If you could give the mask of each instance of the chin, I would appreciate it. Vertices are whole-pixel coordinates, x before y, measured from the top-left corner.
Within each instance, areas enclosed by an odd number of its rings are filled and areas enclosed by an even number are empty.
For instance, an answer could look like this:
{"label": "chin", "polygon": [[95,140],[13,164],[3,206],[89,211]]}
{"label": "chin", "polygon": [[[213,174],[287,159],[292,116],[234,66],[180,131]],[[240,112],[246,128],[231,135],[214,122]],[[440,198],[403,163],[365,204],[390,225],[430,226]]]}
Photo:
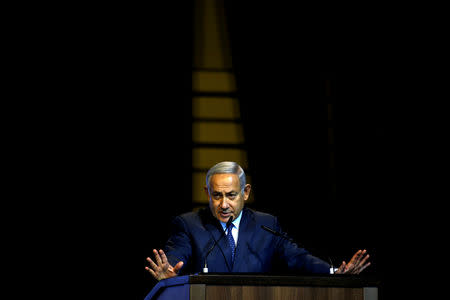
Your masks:
{"label": "chin", "polygon": [[218,219],[222,222],[226,223],[229,219],[231,217],[235,218],[233,217],[235,216],[231,215],[227,217],[222,217],[219,213],[217,216],[217,220]]}

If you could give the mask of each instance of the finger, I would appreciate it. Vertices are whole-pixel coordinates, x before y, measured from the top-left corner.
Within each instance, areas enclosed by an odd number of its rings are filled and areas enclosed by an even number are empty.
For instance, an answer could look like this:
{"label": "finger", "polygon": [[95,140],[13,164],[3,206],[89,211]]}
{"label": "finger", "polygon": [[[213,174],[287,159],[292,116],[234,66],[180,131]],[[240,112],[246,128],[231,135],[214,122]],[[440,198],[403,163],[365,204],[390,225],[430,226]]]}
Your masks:
{"label": "finger", "polygon": [[353,264],[356,259],[356,258],[358,254],[358,252],[356,252],[351,258],[349,261],[348,265]]}
{"label": "finger", "polygon": [[362,260],[365,254],[366,256],[367,250],[366,251],[365,249],[361,251],[360,254],[357,259],[357,263],[359,263],[361,260],[361,258]]}
{"label": "finger", "polygon": [[344,260],[336,272],[337,273],[339,274],[344,272],[344,271],[346,264]]}
{"label": "finger", "polygon": [[181,261],[177,263],[173,269],[174,272],[177,273],[179,272],[182,267],[184,263],[185,262]]}
{"label": "finger", "polygon": [[350,262],[354,264],[355,264],[359,261],[362,254],[362,250],[358,250],[354,255],[351,260]]}
{"label": "finger", "polygon": [[162,264],[161,258],[157,250],[155,249],[153,250],[156,260],[156,261],[158,265],[159,266],[163,265]]}
{"label": "finger", "polygon": [[358,265],[360,266],[364,265],[370,256],[367,254],[359,263]]}
{"label": "finger", "polygon": [[357,263],[359,264],[355,266],[357,267],[355,268],[360,269],[366,265],[367,263],[366,264],[367,260],[370,258],[370,255],[366,255],[362,260]]}
{"label": "finger", "polygon": [[361,268],[365,266],[366,262],[370,256],[368,255],[366,256],[361,260],[357,262],[354,266],[353,274],[354,273],[359,274],[362,270]]}
{"label": "finger", "polygon": [[149,267],[145,267],[145,268],[149,273],[153,275],[154,273],[156,275],[155,271],[154,271],[150,268]]}
{"label": "finger", "polygon": [[357,267],[363,255],[366,251],[367,250],[358,250],[354,255],[350,261],[348,265],[350,269]]}
{"label": "finger", "polygon": [[361,273],[361,272],[369,266],[372,264],[370,262],[368,263],[367,264],[363,266],[359,269],[357,274]]}
{"label": "finger", "polygon": [[157,270],[158,268],[158,267],[153,261],[150,257],[147,257],[147,261],[149,262],[152,269]]}
{"label": "finger", "polygon": [[152,269],[148,268],[147,269],[155,279],[158,279],[158,276]]}
{"label": "finger", "polygon": [[163,250],[161,250],[159,251],[162,261],[163,264],[169,263],[168,262],[167,258]]}
{"label": "finger", "polygon": [[352,271],[354,267],[354,264],[350,262],[349,263],[345,263],[347,264],[345,265],[343,273],[351,273],[351,269]]}

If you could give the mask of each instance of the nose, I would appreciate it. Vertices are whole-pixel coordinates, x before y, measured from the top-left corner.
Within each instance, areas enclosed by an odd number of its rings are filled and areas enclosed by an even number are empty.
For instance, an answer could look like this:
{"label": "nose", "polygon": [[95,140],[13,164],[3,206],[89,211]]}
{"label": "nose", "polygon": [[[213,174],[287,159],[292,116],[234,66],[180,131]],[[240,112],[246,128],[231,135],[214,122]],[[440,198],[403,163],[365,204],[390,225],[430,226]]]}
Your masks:
{"label": "nose", "polygon": [[226,197],[223,197],[220,203],[220,207],[224,210],[228,208],[229,207]]}

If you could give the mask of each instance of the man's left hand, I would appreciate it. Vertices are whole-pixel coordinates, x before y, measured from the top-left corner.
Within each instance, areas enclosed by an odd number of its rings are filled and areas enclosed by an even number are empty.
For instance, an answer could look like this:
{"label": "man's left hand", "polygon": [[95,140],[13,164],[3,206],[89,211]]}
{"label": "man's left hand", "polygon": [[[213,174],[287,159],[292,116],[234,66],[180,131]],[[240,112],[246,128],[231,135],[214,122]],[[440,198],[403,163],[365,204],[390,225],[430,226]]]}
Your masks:
{"label": "man's left hand", "polygon": [[348,264],[344,261],[343,262],[336,272],[336,274],[358,274],[361,272],[371,264],[370,262],[365,263],[368,259],[369,257],[368,253],[366,256],[367,251],[365,250],[358,250],[351,259]]}

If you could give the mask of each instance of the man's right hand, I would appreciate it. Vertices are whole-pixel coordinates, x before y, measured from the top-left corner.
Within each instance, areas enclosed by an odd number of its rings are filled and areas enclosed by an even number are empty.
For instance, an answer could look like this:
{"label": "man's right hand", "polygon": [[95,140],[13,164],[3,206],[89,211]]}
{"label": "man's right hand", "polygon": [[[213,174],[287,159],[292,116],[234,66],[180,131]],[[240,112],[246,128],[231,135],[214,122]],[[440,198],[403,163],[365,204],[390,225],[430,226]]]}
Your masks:
{"label": "man's right hand", "polygon": [[159,250],[159,254],[156,249],[152,249],[155,256],[157,264],[155,264],[148,256],[146,260],[150,263],[150,267],[145,267],[146,270],[150,272],[153,277],[159,281],[160,280],[177,276],[179,271],[183,265],[183,261],[178,262],[174,267],[170,265],[165,254],[163,250]]}

